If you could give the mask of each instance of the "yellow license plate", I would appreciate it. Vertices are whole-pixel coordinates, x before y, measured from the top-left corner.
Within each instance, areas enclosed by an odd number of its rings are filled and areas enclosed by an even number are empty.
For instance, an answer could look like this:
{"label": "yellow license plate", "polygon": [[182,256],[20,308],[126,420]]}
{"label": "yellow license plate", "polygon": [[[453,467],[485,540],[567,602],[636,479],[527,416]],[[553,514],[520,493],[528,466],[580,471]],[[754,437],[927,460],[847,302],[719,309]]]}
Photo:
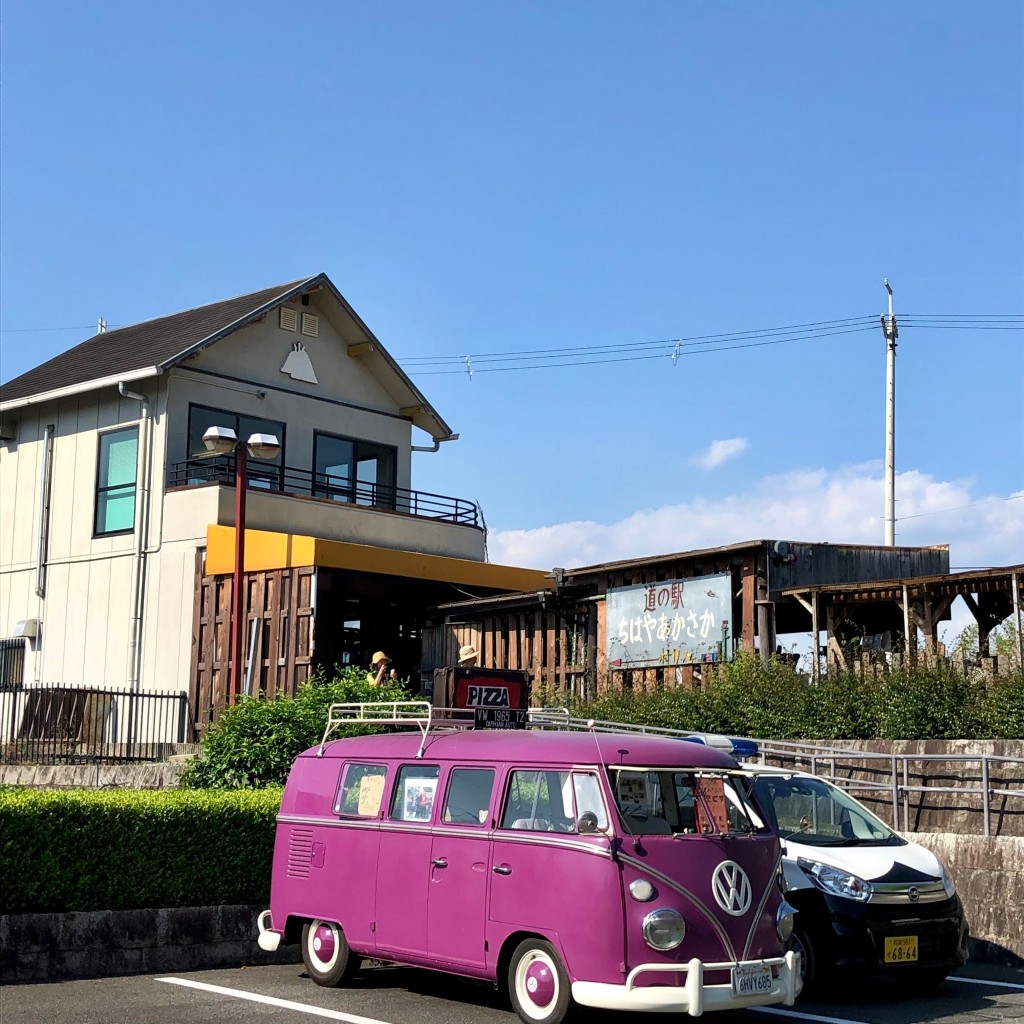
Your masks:
{"label": "yellow license plate", "polygon": [[918,960],[918,936],[906,936],[886,937],[884,941],[884,963],[901,963],[914,962]]}

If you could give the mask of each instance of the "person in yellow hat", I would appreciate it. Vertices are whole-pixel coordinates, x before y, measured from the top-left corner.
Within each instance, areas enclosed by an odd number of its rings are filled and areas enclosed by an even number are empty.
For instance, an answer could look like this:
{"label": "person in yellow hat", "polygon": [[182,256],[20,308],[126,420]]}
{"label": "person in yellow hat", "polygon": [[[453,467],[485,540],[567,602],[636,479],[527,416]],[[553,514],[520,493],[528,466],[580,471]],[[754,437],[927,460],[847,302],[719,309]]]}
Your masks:
{"label": "person in yellow hat", "polygon": [[[374,686],[379,686],[388,674],[391,661],[383,651],[378,651],[373,654],[371,664],[371,668],[366,675],[366,680],[369,685]],[[393,669],[389,675],[393,678],[395,675]]]}

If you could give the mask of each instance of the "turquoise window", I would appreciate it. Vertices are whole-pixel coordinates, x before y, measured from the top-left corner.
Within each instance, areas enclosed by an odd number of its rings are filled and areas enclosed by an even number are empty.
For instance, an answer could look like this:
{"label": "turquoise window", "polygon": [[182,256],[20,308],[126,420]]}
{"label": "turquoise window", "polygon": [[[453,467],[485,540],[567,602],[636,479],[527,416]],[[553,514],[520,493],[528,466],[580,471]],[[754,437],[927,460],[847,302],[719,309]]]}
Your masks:
{"label": "turquoise window", "polygon": [[99,438],[95,531],[96,535],[130,531],[134,528],[138,447],[138,427],[133,427],[102,434]]}

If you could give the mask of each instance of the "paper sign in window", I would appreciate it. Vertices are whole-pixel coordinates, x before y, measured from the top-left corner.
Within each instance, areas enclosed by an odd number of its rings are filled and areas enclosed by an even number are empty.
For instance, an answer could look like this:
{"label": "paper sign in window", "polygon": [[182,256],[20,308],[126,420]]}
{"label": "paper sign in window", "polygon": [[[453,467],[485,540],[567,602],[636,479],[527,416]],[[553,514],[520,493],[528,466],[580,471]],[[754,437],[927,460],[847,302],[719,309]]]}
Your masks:
{"label": "paper sign in window", "polygon": [[705,777],[695,779],[695,809],[698,832],[707,833],[716,831],[724,834],[729,834],[728,813],[724,779]]}
{"label": "paper sign in window", "polygon": [[648,800],[647,779],[645,775],[637,773],[619,772],[618,791],[620,805],[638,805],[642,807],[646,807]]}
{"label": "paper sign in window", "polygon": [[385,777],[382,773],[373,775],[365,775],[360,779],[358,805],[358,814],[362,816],[376,816],[380,808]]}
{"label": "paper sign in window", "polygon": [[437,782],[437,778],[406,778],[404,782],[402,814],[400,819],[408,821],[429,821],[431,817],[433,801]]}

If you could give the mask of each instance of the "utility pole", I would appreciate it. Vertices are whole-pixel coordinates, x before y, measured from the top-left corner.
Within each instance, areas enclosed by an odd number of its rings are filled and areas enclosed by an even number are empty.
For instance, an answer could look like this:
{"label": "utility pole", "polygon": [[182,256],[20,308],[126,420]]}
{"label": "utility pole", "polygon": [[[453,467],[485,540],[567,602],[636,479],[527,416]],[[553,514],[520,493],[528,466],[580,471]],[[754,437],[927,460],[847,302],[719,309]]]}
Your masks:
{"label": "utility pole", "polygon": [[886,448],[885,465],[886,479],[885,518],[885,546],[895,546],[895,370],[896,340],[898,336],[898,328],[893,313],[893,291],[887,279],[883,279],[888,296],[888,316],[881,316],[881,323],[887,346],[886,419]]}

